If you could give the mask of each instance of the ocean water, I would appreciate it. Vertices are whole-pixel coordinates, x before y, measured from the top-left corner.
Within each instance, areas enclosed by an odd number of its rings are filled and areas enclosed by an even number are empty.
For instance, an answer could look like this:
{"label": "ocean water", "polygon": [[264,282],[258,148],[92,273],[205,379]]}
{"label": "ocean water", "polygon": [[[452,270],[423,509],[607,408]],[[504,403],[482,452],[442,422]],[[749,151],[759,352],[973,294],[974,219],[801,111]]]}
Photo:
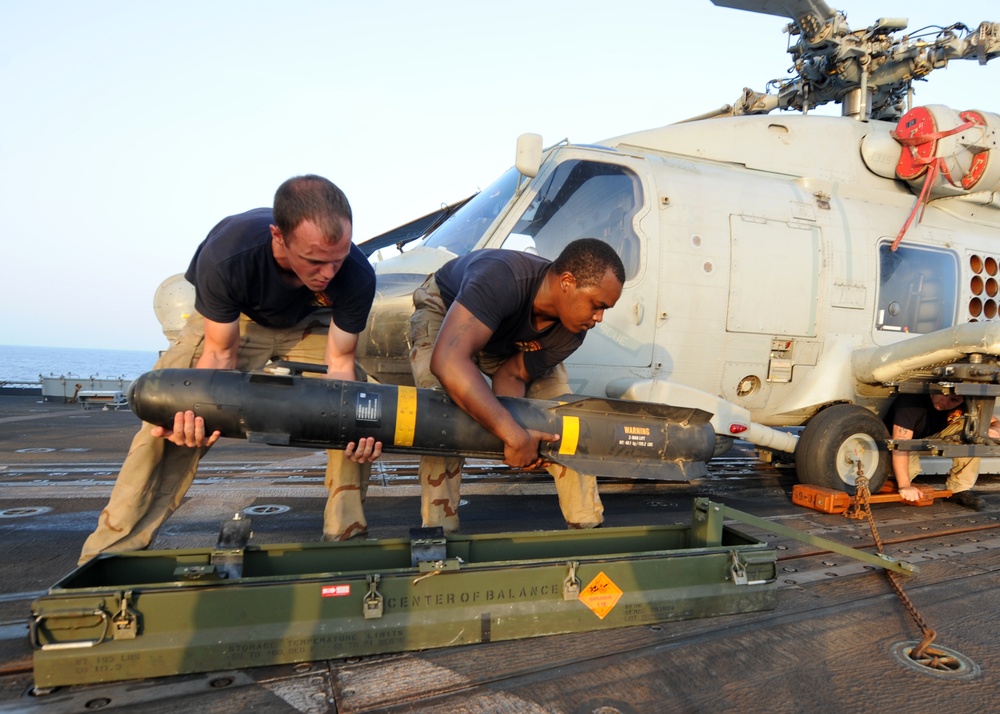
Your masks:
{"label": "ocean water", "polygon": [[0,345],[0,383],[40,382],[41,377],[57,377],[133,379],[152,369],[159,354],[155,351],[142,351]]}

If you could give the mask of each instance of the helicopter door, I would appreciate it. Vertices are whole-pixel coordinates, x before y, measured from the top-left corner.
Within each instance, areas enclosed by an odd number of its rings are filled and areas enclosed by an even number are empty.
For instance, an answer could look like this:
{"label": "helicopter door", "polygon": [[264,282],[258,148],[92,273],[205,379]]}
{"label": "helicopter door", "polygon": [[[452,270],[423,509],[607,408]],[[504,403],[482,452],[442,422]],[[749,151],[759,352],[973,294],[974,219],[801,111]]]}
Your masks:
{"label": "helicopter door", "polygon": [[581,238],[597,238],[610,244],[621,258],[625,268],[626,280],[622,297],[613,309],[606,311],[602,322],[589,333],[584,343],[566,362],[575,380],[590,381],[583,373],[600,365],[631,366],[649,366],[651,362],[656,291],[655,280],[644,281],[645,276],[655,275],[655,256],[645,249],[645,235],[638,227],[650,213],[641,181],[637,172],[622,164],[573,159],[567,159],[555,165],[500,247],[531,252],[553,260],[569,242]]}
{"label": "helicopter door", "polygon": [[[731,216],[731,268],[727,323],[727,332],[788,336],[816,337],[821,279],[820,227],[804,222],[767,220],[759,217]],[[796,266],[791,270],[780,270],[778,266]]]}

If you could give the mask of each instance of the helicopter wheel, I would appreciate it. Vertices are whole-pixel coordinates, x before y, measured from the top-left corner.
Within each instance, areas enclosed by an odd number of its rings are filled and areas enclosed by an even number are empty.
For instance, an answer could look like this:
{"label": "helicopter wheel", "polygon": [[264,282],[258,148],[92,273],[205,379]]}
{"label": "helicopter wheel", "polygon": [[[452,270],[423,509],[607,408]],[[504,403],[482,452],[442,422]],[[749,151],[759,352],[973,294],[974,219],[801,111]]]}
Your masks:
{"label": "helicopter wheel", "polygon": [[797,475],[799,482],[854,493],[859,471],[868,478],[870,493],[878,493],[890,473],[891,458],[886,445],[889,435],[886,425],[869,410],[856,405],[838,404],[820,411],[807,422],[795,451]]}

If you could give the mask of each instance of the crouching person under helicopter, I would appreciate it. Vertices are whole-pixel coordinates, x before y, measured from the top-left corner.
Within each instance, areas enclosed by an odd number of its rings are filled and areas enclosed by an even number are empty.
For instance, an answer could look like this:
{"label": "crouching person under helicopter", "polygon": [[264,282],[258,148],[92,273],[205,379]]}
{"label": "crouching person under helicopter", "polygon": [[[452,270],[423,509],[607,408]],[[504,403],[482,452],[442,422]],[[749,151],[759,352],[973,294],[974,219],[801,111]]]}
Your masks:
{"label": "crouching person under helicopter", "polygon": [[[966,407],[963,396],[951,394],[903,394],[894,402],[885,420],[893,440],[927,439],[945,439],[962,433]],[[979,473],[980,457],[961,457],[954,460],[944,487],[953,493],[947,500],[975,510],[984,510],[987,506],[985,500],[973,492]],[[920,490],[911,483],[922,472],[918,452],[893,450],[891,460],[891,466],[900,496],[906,501],[917,501],[921,496]],[[1000,422],[993,417],[988,434],[993,438],[1000,438]]]}

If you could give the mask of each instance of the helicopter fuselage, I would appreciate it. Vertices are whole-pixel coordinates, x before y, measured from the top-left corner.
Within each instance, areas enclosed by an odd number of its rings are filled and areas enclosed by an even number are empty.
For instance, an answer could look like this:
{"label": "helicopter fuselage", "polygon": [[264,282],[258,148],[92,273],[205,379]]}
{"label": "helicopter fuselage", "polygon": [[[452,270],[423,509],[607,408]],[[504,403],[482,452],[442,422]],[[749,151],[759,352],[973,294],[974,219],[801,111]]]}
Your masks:
{"label": "helicopter fuselage", "polygon": [[[594,145],[561,144],[545,152],[536,176],[528,180],[512,168],[411,249],[376,264],[379,286],[369,323],[359,345],[359,359],[374,378],[391,383],[411,384],[405,336],[412,290],[433,270],[456,255],[482,247],[528,250],[553,259],[571,239],[594,236],[612,244],[622,257],[628,275],[622,298],[567,362],[574,393],[700,407],[716,415],[712,423],[720,437],[738,435],[760,446],[794,452],[795,446],[767,427],[799,427],[829,405],[850,404],[881,417],[904,379],[928,377],[930,368],[974,352],[997,353],[1000,345],[990,344],[1000,296],[1000,219],[995,190],[946,188],[931,192],[924,214],[893,247],[915,205],[915,189],[892,174],[902,150],[890,134],[895,123],[810,115],[711,118],[625,135]],[[965,325],[960,346],[952,331]]]}

